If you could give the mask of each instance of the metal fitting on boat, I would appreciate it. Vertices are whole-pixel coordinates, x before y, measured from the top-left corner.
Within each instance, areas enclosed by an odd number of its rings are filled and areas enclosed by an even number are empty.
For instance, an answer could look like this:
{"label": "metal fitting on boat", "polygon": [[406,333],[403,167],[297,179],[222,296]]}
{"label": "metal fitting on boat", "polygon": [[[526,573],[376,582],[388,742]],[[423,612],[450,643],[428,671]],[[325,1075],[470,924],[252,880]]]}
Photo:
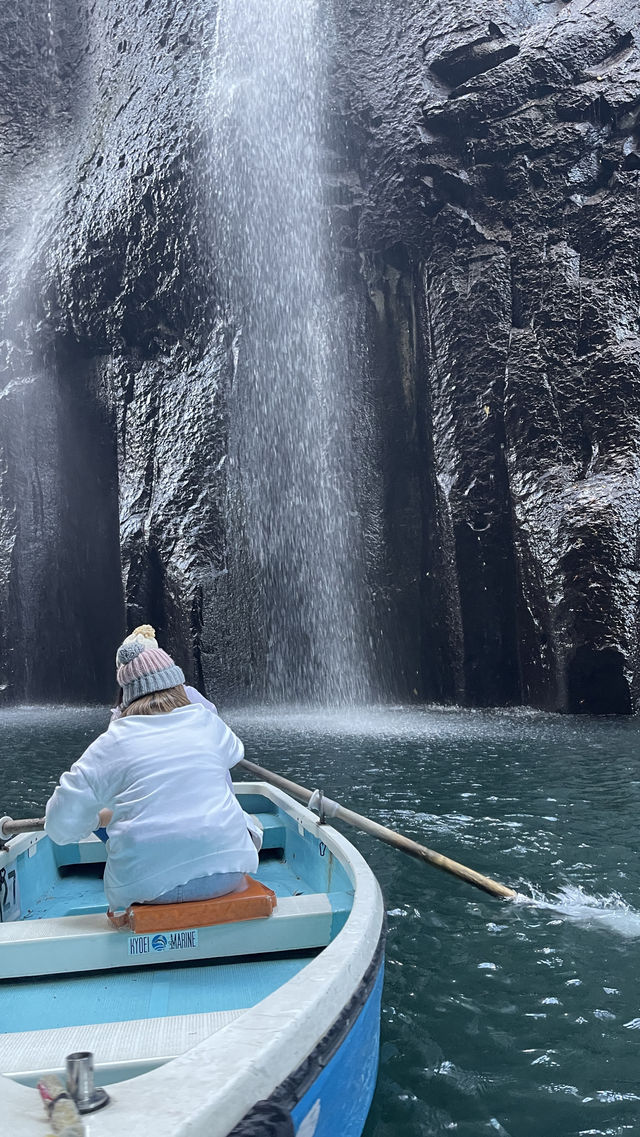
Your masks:
{"label": "metal fitting on boat", "polygon": [[13,834],[8,831],[5,831],[5,824],[13,824],[13,819],[6,815],[0,818],[0,840],[5,841],[9,839]]}
{"label": "metal fitting on boat", "polygon": [[94,1086],[94,1068],[92,1052],[75,1052],[66,1056],[67,1090],[75,1102],[78,1110],[81,1114],[95,1111],[106,1105],[110,1100],[109,1096],[104,1089]]}
{"label": "metal fitting on boat", "polygon": [[0,839],[4,841],[8,840],[12,837],[21,834],[36,831],[43,831],[45,824],[45,818],[29,819],[22,819],[14,820],[10,816],[6,816],[0,817]]}
{"label": "metal fitting on boat", "polygon": [[319,814],[319,820],[321,824],[325,824],[325,819],[335,817],[340,807],[338,803],[323,794],[323,790],[315,789],[311,795],[308,804],[309,809],[315,811]]}

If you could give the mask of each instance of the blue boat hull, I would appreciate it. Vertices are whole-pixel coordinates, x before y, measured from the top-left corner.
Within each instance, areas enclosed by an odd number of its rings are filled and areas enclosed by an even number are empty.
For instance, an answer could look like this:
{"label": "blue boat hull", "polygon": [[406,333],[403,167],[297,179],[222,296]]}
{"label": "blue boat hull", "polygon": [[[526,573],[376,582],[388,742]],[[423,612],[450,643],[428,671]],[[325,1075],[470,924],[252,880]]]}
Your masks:
{"label": "blue boat hull", "polygon": [[315,1049],[304,1064],[265,1101],[259,1103],[230,1133],[228,1137],[254,1137],[258,1131],[274,1137],[361,1137],[375,1089],[379,1061],[380,1015],[384,975],[383,937],[376,956],[349,1006],[345,1008],[331,1031]]}
{"label": "blue boat hull", "polygon": [[383,967],[381,963],[375,983],[356,1021],[340,1047],[312,1086],[291,1113],[295,1134],[299,1132],[305,1120],[316,1111],[319,1117],[314,1129],[310,1123],[303,1131],[305,1137],[332,1137],[361,1137],[374,1093],[378,1069],[380,1026],[380,1010],[383,982]]}

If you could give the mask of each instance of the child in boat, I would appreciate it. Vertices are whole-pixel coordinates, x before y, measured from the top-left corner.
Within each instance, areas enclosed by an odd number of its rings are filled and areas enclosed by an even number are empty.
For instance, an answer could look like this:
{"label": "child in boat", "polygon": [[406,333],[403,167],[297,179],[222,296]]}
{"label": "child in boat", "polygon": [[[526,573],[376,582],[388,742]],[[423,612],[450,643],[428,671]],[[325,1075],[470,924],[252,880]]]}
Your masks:
{"label": "child in boat", "polygon": [[212,898],[246,887],[244,874],[256,872],[259,855],[247,827],[248,819],[233,793],[228,770],[243,757],[244,746],[217,714],[212,705],[195,691],[191,702],[185,690],[183,672],[157,644],[152,627],[143,625],[126,638],[116,654],[117,678],[122,691],[120,714],[63,777],[46,806],[45,830],[56,844],[67,844],[89,836],[100,824],[108,826],[107,861],[104,880],[105,891],[111,910],[122,909],[133,903],[165,903]]}

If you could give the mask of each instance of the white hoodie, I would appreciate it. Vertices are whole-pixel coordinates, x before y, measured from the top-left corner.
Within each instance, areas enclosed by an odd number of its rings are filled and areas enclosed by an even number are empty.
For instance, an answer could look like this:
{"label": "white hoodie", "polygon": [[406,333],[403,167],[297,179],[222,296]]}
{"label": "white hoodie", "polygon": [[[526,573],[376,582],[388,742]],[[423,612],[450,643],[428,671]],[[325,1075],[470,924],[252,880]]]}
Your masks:
{"label": "white hoodie", "polygon": [[194,704],[159,715],[130,715],[114,720],[61,779],[46,808],[46,831],[56,844],[67,844],[89,835],[98,825],[98,811],[104,807],[114,811],[108,829],[108,857],[104,880],[106,896],[111,908],[123,908],[134,902],[148,901],[192,879],[215,873],[256,872],[259,857],[247,829],[247,818],[230,788],[228,770],[244,756],[243,744],[217,715],[203,705]]}

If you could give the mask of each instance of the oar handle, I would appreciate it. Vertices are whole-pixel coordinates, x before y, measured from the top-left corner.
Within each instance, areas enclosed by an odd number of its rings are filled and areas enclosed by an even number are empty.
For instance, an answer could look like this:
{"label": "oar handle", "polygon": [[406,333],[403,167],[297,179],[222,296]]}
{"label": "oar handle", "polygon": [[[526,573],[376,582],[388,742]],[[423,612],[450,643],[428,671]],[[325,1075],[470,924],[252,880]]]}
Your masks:
{"label": "oar handle", "polygon": [[45,818],[31,819],[19,819],[15,820],[8,816],[0,817],[0,840],[6,840],[13,836],[28,832],[44,830],[45,822]]}
{"label": "oar handle", "polygon": [[[432,865],[490,894],[503,898],[512,899],[516,897],[516,891],[421,844],[341,805],[325,797],[324,805],[327,815],[335,817],[421,861]],[[309,805],[315,793],[244,758],[240,764],[263,780],[282,789]]]}

